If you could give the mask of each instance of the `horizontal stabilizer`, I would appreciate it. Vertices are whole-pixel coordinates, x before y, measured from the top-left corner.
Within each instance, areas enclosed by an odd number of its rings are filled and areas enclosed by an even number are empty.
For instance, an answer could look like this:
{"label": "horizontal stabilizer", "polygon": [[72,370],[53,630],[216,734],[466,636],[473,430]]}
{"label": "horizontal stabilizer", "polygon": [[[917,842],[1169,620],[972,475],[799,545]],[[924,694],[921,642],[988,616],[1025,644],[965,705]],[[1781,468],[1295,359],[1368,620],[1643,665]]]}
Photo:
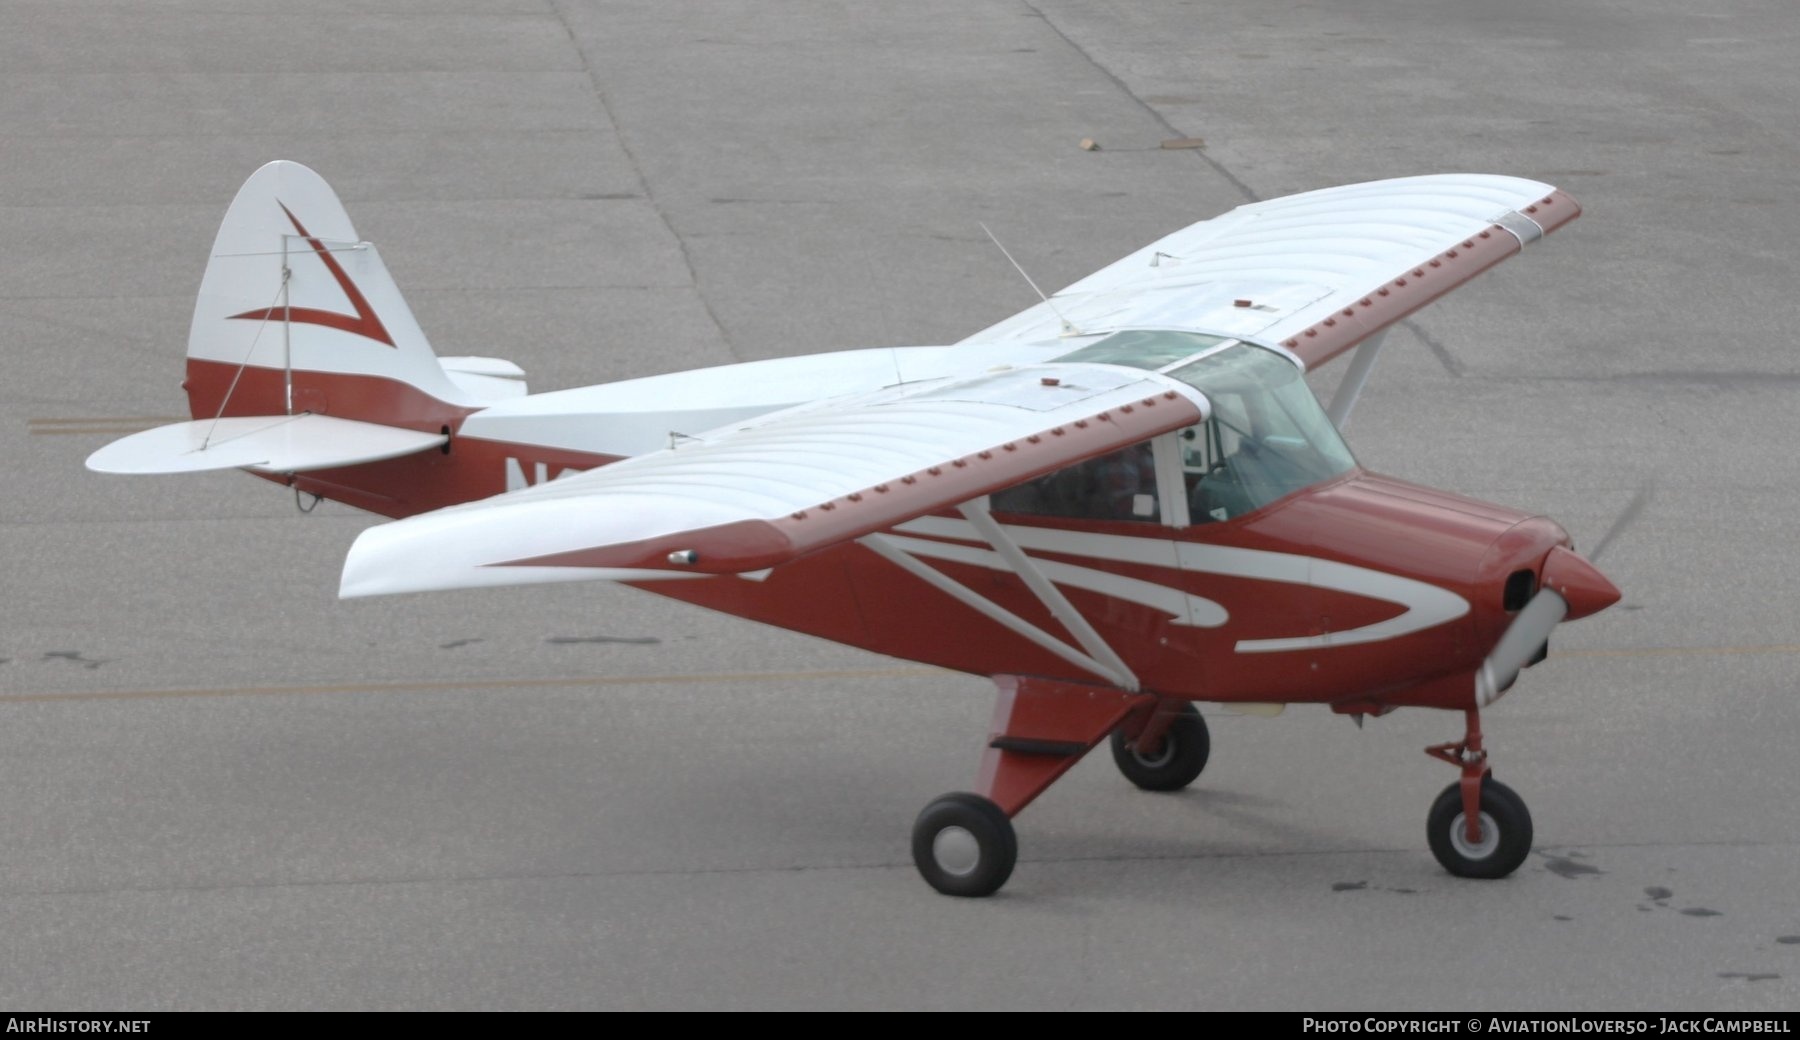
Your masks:
{"label": "horizontal stabilizer", "polygon": [[117,440],[90,455],[85,463],[91,471],[120,474],[162,474],[246,468],[277,472],[301,472],[385,460],[440,446],[448,439],[443,435],[308,413],[294,415],[231,417],[190,421],[151,429]]}
{"label": "horizontal stabilizer", "polygon": [[443,357],[438,359],[445,373],[455,385],[477,401],[494,402],[524,397],[528,392],[525,373],[517,364],[502,359],[470,356],[466,357]]}

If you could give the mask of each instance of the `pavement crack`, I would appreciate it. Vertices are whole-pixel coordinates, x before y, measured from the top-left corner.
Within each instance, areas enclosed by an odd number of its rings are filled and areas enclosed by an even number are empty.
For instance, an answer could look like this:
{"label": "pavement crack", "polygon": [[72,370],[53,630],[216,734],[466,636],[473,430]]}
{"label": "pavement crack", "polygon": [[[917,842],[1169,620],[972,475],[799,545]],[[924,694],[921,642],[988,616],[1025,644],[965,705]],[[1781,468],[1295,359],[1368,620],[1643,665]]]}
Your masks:
{"label": "pavement crack", "polygon": [[642,196],[674,241],[697,298],[707,316],[718,331],[728,354],[735,361],[745,361],[734,342],[729,331],[717,314],[701,285],[697,270],[685,239],[676,227],[658,197],[627,137],[611,103],[595,74],[590,58],[557,0],[549,0],[548,5],[556,16],[580,61],[582,70],[618,144],[642,189]]}
{"label": "pavement crack", "polygon": [[[1022,5],[1043,22],[1072,50],[1146,113],[1174,139],[1193,139],[1199,136],[1175,127],[1154,107],[1137,94],[1118,76],[1066,33],[1047,15],[1030,0],[1021,0]],[[1227,167],[1202,149],[1181,149],[1191,152],[1212,168],[1217,174],[1233,186],[1250,202],[1263,201],[1259,193]]]}
{"label": "pavement crack", "polygon": [[85,657],[81,651],[75,650],[46,651],[41,657],[42,661],[59,660],[65,660],[83,665],[87,670],[94,670],[114,659],[95,659]]}
{"label": "pavement crack", "polygon": [[[1122,79],[1064,31],[1031,0],[1020,0],[1023,6],[1048,26],[1063,42],[1117,89],[1145,112],[1175,140],[1197,140],[1201,137],[1174,126],[1160,111],[1139,95]],[[1398,322],[1429,349],[1450,376],[1460,378],[1466,374],[1466,368],[1447,348],[1432,337],[1415,321],[1409,318]],[[1250,203],[1265,201],[1260,193],[1246,181],[1203,148],[1182,148],[1204,161],[1220,177],[1233,186]]]}
{"label": "pavement crack", "polygon": [[1455,378],[1461,378],[1466,375],[1467,367],[1453,355],[1448,348],[1439,342],[1424,330],[1416,320],[1408,318],[1396,323],[1413,334],[1418,340],[1426,346],[1449,375]]}

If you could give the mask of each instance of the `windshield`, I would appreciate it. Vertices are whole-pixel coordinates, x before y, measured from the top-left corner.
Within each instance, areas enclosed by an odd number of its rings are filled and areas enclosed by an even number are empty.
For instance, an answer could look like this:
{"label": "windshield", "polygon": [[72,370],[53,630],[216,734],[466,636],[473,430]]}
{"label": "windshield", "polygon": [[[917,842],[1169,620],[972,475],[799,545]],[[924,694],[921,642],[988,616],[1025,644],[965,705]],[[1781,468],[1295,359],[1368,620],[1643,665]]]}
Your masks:
{"label": "windshield", "polygon": [[1353,468],[1356,462],[1306,384],[1298,367],[1273,351],[1242,343],[1164,372],[1204,392],[1212,407],[1212,417],[1202,426],[1182,432],[1183,465],[1190,487],[1190,513],[1194,522],[1230,519]]}

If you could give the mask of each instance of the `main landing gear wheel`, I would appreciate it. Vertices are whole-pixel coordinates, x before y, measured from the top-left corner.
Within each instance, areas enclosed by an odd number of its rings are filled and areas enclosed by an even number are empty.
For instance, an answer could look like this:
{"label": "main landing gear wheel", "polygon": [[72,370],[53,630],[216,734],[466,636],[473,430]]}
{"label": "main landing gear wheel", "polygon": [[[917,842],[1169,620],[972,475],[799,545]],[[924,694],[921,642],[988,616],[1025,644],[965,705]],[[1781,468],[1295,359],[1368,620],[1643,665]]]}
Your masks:
{"label": "main landing gear wheel", "polygon": [[1111,734],[1110,745],[1113,758],[1120,772],[1139,788],[1152,791],[1175,791],[1187,787],[1202,773],[1209,759],[1210,739],[1208,728],[1193,703],[1182,703],[1159,748],[1150,754],[1144,754],[1129,745],[1121,732],[1116,730]]}
{"label": "main landing gear wheel", "polygon": [[995,803],[979,795],[959,792],[943,795],[926,806],[915,822],[912,839],[913,857],[918,870],[926,882],[943,894],[966,897],[983,897],[997,891],[1010,876],[1017,859],[1017,839],[1010,819]]}
{"label": "main landing gear wheel", "polygon": [[1435,857],[1448,872],[1459,877],[1493,879],[1504,878],[1522,864],[1530,850],[1533,833],[1532,821],[1525,803],[1512,789],[1490,777],[1483,777],[1480,798],[1481,840],[1475,844],[1468,841],[1460,783],[1453,783],[1436,798],[1428,815],[1428,843]]}

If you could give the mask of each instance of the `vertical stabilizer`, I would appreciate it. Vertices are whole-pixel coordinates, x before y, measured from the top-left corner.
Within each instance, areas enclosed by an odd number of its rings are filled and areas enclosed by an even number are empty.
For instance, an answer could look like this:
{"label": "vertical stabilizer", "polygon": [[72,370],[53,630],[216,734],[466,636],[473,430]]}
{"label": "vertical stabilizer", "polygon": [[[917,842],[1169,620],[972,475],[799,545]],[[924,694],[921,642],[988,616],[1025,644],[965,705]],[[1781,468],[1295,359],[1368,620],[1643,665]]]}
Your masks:
{"label": "vertical stabilizer", "polygon": [[361,240],[336,194],[318,174],[297,162],[274,161],[257,170],[241,188],[223,219],[202,281],[189,338],[187,386],[193,417],[310,413],[433,430],[480,406],[445,373],[373,244]]}

